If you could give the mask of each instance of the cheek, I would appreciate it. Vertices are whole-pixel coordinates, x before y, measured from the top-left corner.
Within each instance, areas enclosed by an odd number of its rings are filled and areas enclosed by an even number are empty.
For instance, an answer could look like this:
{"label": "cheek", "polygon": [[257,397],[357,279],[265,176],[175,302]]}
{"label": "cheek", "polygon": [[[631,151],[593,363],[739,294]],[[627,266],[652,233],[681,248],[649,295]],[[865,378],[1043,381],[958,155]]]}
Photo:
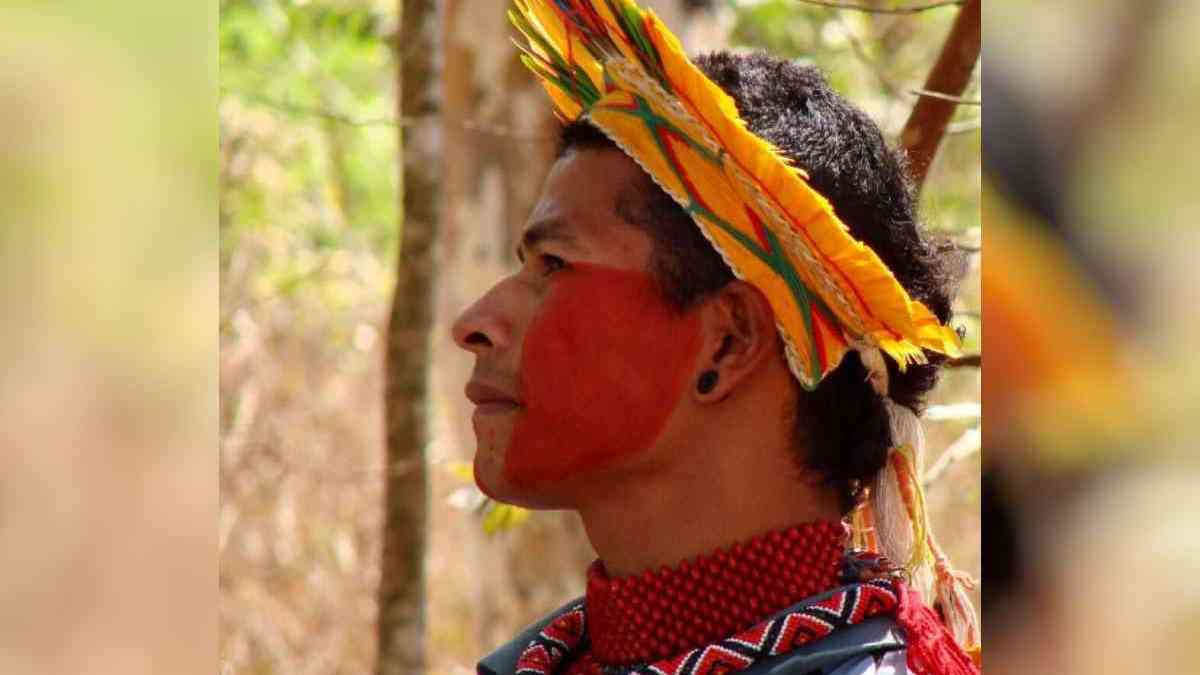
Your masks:
{"label": "cheek", "polygon": [[505,462],[505,475],[517,486],[562,479],[574,473],[594,469],[649,447],[657,438],[680,397],[700,346],[700,321],[694,314],[680,315],[665,304],[648,274],[579,264],[555,279],[555,286],[537,320],[530,326],[522,350],[521,387],[525,410],[517,422]]}

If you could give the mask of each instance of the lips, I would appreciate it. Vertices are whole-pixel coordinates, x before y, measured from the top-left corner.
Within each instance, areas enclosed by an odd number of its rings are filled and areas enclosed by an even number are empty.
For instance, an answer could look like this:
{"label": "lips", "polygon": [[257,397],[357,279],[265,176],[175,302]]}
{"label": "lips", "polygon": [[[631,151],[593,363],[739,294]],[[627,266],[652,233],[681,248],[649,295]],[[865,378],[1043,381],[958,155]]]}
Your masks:
{"label": "lips", "polygon": [[492,414],[510,412],[520,407],[520,402],[512,395],[498,388],[472,380],[466,385],[465,390],[466,397],[475,404],[477,413]]}

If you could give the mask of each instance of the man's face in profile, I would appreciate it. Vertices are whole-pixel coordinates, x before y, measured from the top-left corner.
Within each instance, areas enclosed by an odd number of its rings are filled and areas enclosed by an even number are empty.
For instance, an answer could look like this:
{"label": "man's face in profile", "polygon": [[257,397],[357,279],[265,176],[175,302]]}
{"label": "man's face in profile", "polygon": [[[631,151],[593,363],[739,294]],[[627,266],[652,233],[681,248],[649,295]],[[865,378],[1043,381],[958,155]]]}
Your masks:
{"label": "man's face in profile", "polygon": [[487,494],[504,501],[535,506],[562,506],[579,479],[618,465],[655,443],[691,375],[700,341],[699,318],[693,313],[682,313],[667,304],[648,269],[653,246],[649,235],[616,215],[618,201],[645,180],[638,165],[618,151],[575,148],[555,162],[518,245],[519,271],[499,282],[457,319],[453,331],[456,343],[476,355],[475,369],[465,393],[477,405],[472,419],[477,441],[475,480]]}

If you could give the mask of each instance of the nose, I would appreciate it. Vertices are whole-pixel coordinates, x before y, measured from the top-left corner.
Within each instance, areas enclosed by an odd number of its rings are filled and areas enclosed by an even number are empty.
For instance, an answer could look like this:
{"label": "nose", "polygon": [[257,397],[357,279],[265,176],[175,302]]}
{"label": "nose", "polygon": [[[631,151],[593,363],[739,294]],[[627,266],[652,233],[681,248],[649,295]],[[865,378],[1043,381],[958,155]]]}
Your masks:
{"label": "nose", "polygon": [[452,335],[456,344],[463,349],[479,355],[495,350],[502,350],[508,347],[511,340],[511,322],[505,318],[499,310],[496,295],[497,288],[494,288],[461,313],[452,326]]}

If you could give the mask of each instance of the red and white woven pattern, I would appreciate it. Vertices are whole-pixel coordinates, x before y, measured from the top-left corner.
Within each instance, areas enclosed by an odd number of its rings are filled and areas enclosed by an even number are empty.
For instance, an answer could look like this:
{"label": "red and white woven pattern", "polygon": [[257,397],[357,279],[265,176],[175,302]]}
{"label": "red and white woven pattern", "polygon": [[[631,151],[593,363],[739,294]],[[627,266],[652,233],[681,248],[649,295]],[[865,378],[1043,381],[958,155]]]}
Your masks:
{"label": "red and white woven pattern", "polygon": [[898,605],[898,597],[892,582],[874,581],[846,587],[823,601],[766,621],[722,641],[634,670],[638,675],[706,675],[741,670],[764,658],[782,655],[825,637],[837,630],[857,624],[869,617],[890,614]]}
{"label": "red and white woven pattern", "polygon": [[[870,617],[894,613],[899,601],[896,587],[891,580],[877,580],[844,587],[825,600],[762,622],[731,637],[649,664],[630,668],[624,672],[640,675],[714,675],[745,669],[760,659],[781,655],[825,637],[837,630],[857,624]],[[554,675],[559,667],[576,649],[585,636],[586,618],[581,603],[570,608],[548,625],[529,645],[518,660],[516,675]]]}
{"label": "red and white woven pattern", "polygon": [[553,675],[566,656],[574,652],[583,638],[586,627],[585,605],[581,602],[566,610],[547,625],[529,644],[518,659],[515,675]]}

